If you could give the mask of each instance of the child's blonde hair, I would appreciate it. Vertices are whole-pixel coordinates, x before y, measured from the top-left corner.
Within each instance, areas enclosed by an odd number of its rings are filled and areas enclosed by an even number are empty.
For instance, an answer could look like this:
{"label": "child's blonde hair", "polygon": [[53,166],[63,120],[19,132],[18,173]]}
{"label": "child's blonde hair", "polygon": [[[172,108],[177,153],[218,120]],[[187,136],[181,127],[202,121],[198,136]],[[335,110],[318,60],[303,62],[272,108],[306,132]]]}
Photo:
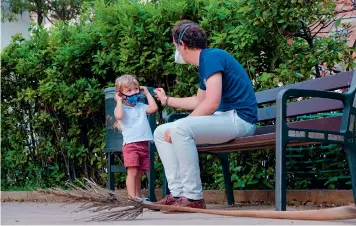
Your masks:
{"label": "child's blonde hair", "polygon": [[131,85],[135,85],[139,86],[139,84],[137,80],[133,75],[126,74],[121,76],[117,78],[116,77],[115,83],[115,87],[117,92],[122,90],[122,88],[127,87]]}

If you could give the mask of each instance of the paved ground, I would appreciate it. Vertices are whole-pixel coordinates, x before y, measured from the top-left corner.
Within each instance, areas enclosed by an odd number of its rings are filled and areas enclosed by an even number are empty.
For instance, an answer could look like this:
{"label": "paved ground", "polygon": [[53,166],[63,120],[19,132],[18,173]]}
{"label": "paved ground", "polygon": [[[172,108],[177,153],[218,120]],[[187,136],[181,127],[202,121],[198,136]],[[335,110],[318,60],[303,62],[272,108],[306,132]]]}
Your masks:
{"label": "paved ground", "polygon": [[[89,212],[72,213],[80,204],[47,203],[25,202],[1,202],[1,224],[22,225],[38,225],[42,224],[51,225],[61,225],[76,224],[81,225],[85,224],[130,225],[200,225],[248,225],[246,224],[274,225],[356,225],[356,219],[352,220],[338,221],[306,221],[284,220],[249,218],[244,218],[228,217],[211,215],[190,213],[168,214],[157,212],[146,211],[143,215],[134,220],[121,222],[86,222],[87,219],[81,219],[94,215]],[[272,209],[271,207],[251,206],[249,207],[242,207],[239,209]],[[221,208],[221,206],[212,205],[208,205],[208,208]],[[291,208],[288,210],[296,210]]]}

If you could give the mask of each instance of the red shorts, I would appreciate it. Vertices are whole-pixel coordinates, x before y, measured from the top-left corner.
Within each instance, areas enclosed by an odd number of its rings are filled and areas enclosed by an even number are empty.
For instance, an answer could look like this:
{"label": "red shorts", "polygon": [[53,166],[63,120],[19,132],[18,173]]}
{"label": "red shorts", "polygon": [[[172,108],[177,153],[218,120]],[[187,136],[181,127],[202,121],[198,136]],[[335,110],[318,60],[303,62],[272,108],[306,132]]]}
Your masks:
{"label": "red shorts", "polygon": [[140,141],[142,142],[137,142],[131,143],[124,145],[122,150],[124,161],[124,165],[126,168],[129,167],[137,167],[141,170],[149,171],[150,169],[150,165],[149,150],[148,141]]}

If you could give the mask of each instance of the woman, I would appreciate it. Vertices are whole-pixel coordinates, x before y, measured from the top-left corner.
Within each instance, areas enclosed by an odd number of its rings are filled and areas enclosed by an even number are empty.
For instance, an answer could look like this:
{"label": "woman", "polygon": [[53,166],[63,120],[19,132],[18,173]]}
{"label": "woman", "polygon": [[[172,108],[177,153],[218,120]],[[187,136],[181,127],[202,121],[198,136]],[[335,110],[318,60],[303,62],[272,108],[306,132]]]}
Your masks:
{"label": "woman", "polygon": [[181,98],[168,97],[162,88],[156,88],[155,93],[157,98],[163,105],[193,111],[188,117],[157,127],[154,133],[154,139],[160,157],[163,163],[170,193],[156,204],[174,205],[197,208],[206,208],[203,197],[198,155],[196,145],[203,144],[217,144],[226,142],[238,137],[253,135],[256,129],[257,117],[257,105],[253,87],[246,72],[236,59],[224,50],[207,48],[207,35],[195,22],[184,20],[176,25],[172,30],[173,42],[176,48],[175,62],[181,64],[189,63],[199,67],[199,88],[196,96]]}

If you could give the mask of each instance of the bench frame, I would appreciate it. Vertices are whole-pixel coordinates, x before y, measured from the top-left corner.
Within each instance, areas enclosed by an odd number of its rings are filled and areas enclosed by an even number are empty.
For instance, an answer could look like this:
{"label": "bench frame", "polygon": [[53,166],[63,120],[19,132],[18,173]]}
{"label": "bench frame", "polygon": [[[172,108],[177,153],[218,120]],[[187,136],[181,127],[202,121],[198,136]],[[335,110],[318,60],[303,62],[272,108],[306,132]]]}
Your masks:
{"label": "bench frame", "polygon": [[[337,75],[324,77],[256,93],[256,97],[259,105],[276,102],[276,106],[260,108],[258,114],[259,122],[264,122],[275,120],[275,125],[258,128],[254,136],[240,138],[224,144],[198,146],[198,151],[216,155],[219,159],[222,166],[228,205],[234,205],[234,198],[229,167],[228,152],[275,148],[276,156],[276,163],[275,170],[276,174],[275,197],[276,211],[286,211],[286,147],[307,144],[325,143],[342,145],[348,156],[354,200],[356,204],[356,118],[356,71],[352,72],[344,72]],[[127,171],[123,165],[114,165],[114,154],[122,152],[122,145],[115,145],[115,147],[106,146],[108,177],[108,189],[114,190],[115,181],[114,173]],[[327,122],[318,119],[299,122],[287,122],[286,118],[313,113],[320,113],[335,110],[342,110],[342,117],[329,117]],[[150,201],[156,201],[155,190],[155,184],[154,153],[157,151],[155,145],[150,143],[150,165],[151,169],[148,174],[148,197]],[[109,133],[114,133],[115,140],[122,144],[122,135],[120,131],[112,130],[113,122],[106,122],[106,143],[110,142]],[[170,114],[165,120],[165,123],[172,122],[188,115],[183,113]],[[148,118],[152,132],[156,129],[156,114],[150,114]],[[163,183],[162,190],[163,196],[169,194],[167,182],[163,171]],[[300,101],[286,104],[288,100],[297,97],[314,97],[313,99]],[[350,88],[346,93],[339,93],[328,91],[343,88]],[[106,115],[114,116],[113,109],[106,109]],[[322,111],[313,106],[317,102],[323,105]],[[115,92],[115,88],[106,88],[104,93]],[[309,124],[318,125],[317,129],[311,128]],[[153,95],[153,88],[149,87],[149,92]],[[303,109],[312,106],[308,111]],[[257,141],[265,139],[261,144]],[[341,104],[331,100],[341,101]],[[265,95],[269,93],[274,93],[274,95]],[[323,85],[318,84],[323,80]],[[147,103],[143,98],[142,102]]]}
{"label": "bench frame", "polygon": [[[234,205],[234,199],[228,160],[227,152],[247,150],[256,150],[264,148],[275,148],[276,155],[275,178],[276,176],[275,191],[275,209],[278,211],[286,211],[286,150],[287,146],[295,146],[299,145],[324,143],[341,145],[347,153],[352,183],[353,194],[356,205],[356,141],[355,137],[356,133],[356,71],[341,73],[337,75],[324,77],[273,89],[263,91],[256,93],[257,100],[259,105],[276,102],[276,106],[259,108],[259,122],[263,122],[275,120],[275,126],[266,126],[259,128],[261,134],[256,134],[253,136],[242,138],[223,144],[198,146],[198,152],[205,152],[217,155],[221,162],[223,170],[227,200],[229,205]],[[309,114],[321,113],[336,110],[342,110],[342,116],[298,122],[294,122],[288,123],[286,118]],[[175,121],[187,116],[187,114],[179,113],[170,115],[165,119],[166,123]],[[252,140],[259,137],[269,138],[262,146],[257,145],[258,141],[252,144]],[[286,104],[288,100],[300,97],[312,97],[312,99],[294,102]],[[330,91],[341,88],[350,88],[346,93],[341,93]],[[170,192],[165,180],[163,188],[164,196]],[[307,110],[298,108],[307,108],[316,103],[320,103],[323,107],[312,107]],[[287,107],[291,108],[292,112],[287,114]],[[250,145],[245,147],[237,144],[244,141],[243,145]],[[313,122],[312,126],[306,124],[305,122]],[[270,93],[275,93],[275,97],[271,97]],[[317,128],[309,128],[313,126],[317,125]]]}

